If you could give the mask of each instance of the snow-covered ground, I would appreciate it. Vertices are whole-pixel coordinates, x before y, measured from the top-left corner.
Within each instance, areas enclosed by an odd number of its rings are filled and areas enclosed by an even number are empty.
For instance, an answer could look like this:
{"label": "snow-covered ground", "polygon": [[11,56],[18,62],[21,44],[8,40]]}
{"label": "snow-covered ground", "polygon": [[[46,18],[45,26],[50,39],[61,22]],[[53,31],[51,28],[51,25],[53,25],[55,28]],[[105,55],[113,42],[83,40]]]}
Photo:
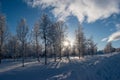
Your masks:
{"label": "snow-covered ground", "polygon": [[43,63],[43,59],[41,63],[38,63],[38,62],[34,60],[31,62],[29,62],[25,63],[25,67],[21,67],[21,65],[20,61],[16,62],[11,61],[9,62],[8,62],[4,60],[2,64],[0,64],[0,80],[120,80],[120,54],[118,53],[114,53],[112,54],[99,55],[93,56],[87,56],[83,58],[79,59],[77,58],[79,57],[71,57],[70,62],[68,59],[64,58],[60,61],[55,62],[54,63],[52,59],[49,59],[49,61],[47,65],[44,65]]}

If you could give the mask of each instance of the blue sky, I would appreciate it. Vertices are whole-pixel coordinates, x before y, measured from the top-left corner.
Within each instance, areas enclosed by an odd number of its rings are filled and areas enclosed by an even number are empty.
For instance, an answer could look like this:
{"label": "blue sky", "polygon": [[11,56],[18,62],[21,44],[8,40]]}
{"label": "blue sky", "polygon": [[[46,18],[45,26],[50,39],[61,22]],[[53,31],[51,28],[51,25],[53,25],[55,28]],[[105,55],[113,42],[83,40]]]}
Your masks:
{"label": "blue sky", "polygon": [[[91,0],[94,2],[90,2],[90,0],[74,0],[74,2],[71,1],[73,0],[65,0],[67,1],[61,0],[21,0],[0,0],[1,5],[0,5],[2,13],[4,13],[6,17],[7,21],[7,24],[9,28],[12,33],[15,33],[16,28],[17,24],[22,17],[26,18],[27,22],[27,24],[31,27],[33,27],[34,23],[40,18],[41,14],[45,13],[49,15],[52,19],[63,20],[64,20],[69,27],[68,28],[68,37],[72,43],[74,40],[75,32],[75,28],[76,30],[79,23],[80,24],[83,26],[84,30],[84,32],[87,38],[93,36],[93,40],[97,43],[98,49],[103,49],[106,44],[108,41],[112,41],[114,47],[120,47],[120,25],[120,1],[118,0]],[[87,2],[84,2],[85,1]]]}

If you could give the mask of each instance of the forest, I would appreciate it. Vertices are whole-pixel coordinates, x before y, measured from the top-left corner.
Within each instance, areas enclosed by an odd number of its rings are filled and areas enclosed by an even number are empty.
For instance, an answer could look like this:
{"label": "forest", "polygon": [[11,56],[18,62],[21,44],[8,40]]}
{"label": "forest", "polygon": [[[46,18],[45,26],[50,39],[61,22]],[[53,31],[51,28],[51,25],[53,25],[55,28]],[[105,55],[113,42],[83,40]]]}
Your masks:
{"label": "forest", "polygon": [[20,19],[17,25],[16,26],[16,30],[14,34],[11,31],[10,33],[9,27],[13,27],[11,26],[7,26],[6,16],[5,15],[1,13],[0,16],[0,63],[2,63],[2,59],[12,59],[15,61],[16,61],[20,59],[22,63],[23,68],[24,66],[25,60],[28,58],[32,58],[36,59],[39,62],[41,62],[41,59],[44,58],[44,64],[46,65],[48,60],[46,59],[51,58],[53,58],[55,63],[57,59],[62,60],[62,57],[66,57],[69,61],[71,56],[73,57],[77,56],[80,58],[89,55],[93,56],[94,55],[107,53],[118,52],[120,51],[119,48],[116,48],[112,47],[112,43],[110,42],[108,42],[104,49],[105,50],[98,51],[97,48],[97,42],[96,44],[93,40],[93,36],[92,35],[88,40],[84,34],[83,27],[80,23],[75,31],[75,39],[73,45],[67,37],[67,29],[69,28],[64,21],[54,21],[49,18],[51,17],[45,14],[41,15],[39,20],[36,20],[36,22],[32,28],[29,27],[29,24],[27,24],[27,20],[24,18]]}

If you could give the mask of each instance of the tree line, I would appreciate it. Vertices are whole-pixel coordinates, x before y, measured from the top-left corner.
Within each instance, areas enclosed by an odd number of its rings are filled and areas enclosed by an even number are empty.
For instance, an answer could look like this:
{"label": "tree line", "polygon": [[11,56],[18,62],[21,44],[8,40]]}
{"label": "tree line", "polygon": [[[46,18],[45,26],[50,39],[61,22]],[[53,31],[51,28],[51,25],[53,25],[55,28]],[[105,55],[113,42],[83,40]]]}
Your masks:
{"label": "tree line", "polygon": [[[47,58],[50,57],[50,58],[54,58],[55,63],[57,59],[62,60],[62,57],[67,57],[70,61],[70,56],[74,56],[83,57],[86,55],[95,55],[97,52],[97,44],[94,42],[92,37],[88,39],[85,36],[83,31],[83,27],[80,25],[78,25],[78,29],[75,30],[75,37],[74,44],[72,45],[70,44],[70,40],[67,39],[67,30],[68,26],[62,21],[52,21],[49,17],[48,15],[44,14],[41,16],[39,20],[38,19],[32,28],[32,29],[29,27],[25,18],[22,18],[16,26],[16,30],[14,34],[11,34],[9,30],[7,25],[6,18],[3,14],[0,14],[0,62],[1,64],[1,60],[5,58],[11,58],[15,60],[20,59],[22,60],[22,65],[24,68],[24,63],[26,58],[31,57],[36,58],[37,61],[40,62],[41,58],[44,58],[45,62],[43,63],[47,64],[48,62]],[[66,40],[68,43],[67,47],[66,45],[65,47],[64,43]],[[105,49],[108,50],[108,49],[109,48]]]}

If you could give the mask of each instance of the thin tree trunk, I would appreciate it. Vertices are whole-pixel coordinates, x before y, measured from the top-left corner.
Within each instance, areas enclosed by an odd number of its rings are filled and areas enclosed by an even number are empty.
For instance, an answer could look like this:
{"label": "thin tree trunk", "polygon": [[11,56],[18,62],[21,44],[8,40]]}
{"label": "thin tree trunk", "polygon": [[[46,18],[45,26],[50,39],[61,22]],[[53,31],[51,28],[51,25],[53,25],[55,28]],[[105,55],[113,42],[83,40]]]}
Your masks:
{"label": "thin tree trunk", "polygon": [[38,47],[38,40],[36,35],[36,51],[37,57],[37,61],[40,62],[39,58]]}
{"label": "thin tree trunk", "polygon": [[23,46],[22,57],[22,67],[24,67],[24,58],[25,46],[24,42],[23,41],[23,45],[22,48]]}
{"label": "thin tree trunk", "polygon": [[61,43],[60,46],[60,60],[62,60],[61,49]]}
{"label": "thin tree trunk", "polygon": [[[0,39],[1,37],[0,44],[0,63],[1,65],[2,53],[2,35],[0,35],[1,36]],[[1,31],[1,33],[2,33],[2,32]]]}
{"label": "thin tree trunk", "polygon": [[14,63],[16,58],[16,53],[15,44],[14,47],[14,53],[13,58],[14,56]]}
{"label": "thin tree trunk", "polygon": [[62,43],[61,36],[61,31],[60,34],[60,60],[62,60],[62,58],[61,55],[62,57],[61,52],[61,41]]}
{"label": "thin tree trunk", "polygon": [[45,39],[45,65],[47,65],[47,58],[46,47],[47,46],[46,43],[46,37]]}
{"label": "thin tree trunk", "polygon": [[2,52],[3,40],[3,31],[1,31],[1,35],[2,33],[1,37],[0,46],[0,63],[1,65],[2,56]]}
{"label": "thin tree trunk", "polygon": [[53,46],[54,48],[54,62],[56,62],[56,55],[55,50],[55,46]]}
{"label": "thin tree trunk", "polygon": [[2,55],[2,51],[0,46],[0,65],[1,63]]}
{"label": "thin tree trunk", "polygon": [[79,50],[79,60],[80,58],[80,48]]}

